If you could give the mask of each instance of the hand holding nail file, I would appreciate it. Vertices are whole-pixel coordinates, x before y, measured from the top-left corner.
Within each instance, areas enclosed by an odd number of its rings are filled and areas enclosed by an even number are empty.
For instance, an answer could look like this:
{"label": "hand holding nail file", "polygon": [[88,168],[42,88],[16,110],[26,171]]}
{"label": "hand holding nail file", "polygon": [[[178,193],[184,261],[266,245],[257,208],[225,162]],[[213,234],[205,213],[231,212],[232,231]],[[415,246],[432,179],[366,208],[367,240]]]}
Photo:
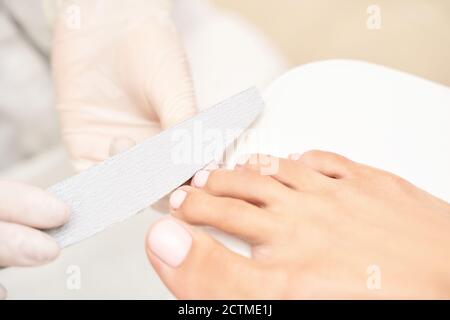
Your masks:
{"label": "hand holding nail file", "polygon": [[200,150],[202,156],[200,161],[190,161],[175,163],[174,158],[174,150],[180,142],[174,140],[174,136],[183,133],[191,136],[187,139],[191,142],[194,135],[195,126],[201,125],[202,132],[213,130],[223,135],[223,150],[237,139],[242,132],[251,125],[264,108],[264,103],[257,89],[251,88],[200,113],[196,116],[150,139],[145,142],[98,165],[78,175],[68,179],[47,190],[66,203],[71,208],[71,217],[69,222],[60,228],[49,231],[49,235],[55,238],[61,247],[66,247],[88,238],[105,229],[109,226],[127,219],[159,200],[191,178],[195,173],[220,156],[222,154],[208,155],[203,152],[212,142],[202,138],[200,146],[190,145],[191,151]]}

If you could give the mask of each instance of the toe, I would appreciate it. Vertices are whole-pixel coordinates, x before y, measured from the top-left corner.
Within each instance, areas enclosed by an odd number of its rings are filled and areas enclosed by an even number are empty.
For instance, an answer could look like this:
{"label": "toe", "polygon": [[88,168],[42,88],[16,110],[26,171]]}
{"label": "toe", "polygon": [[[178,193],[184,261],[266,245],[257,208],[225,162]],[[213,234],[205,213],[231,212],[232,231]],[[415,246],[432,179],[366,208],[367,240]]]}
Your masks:
{"label": "toe", "polygon": [[222,197],[211,194],[202,189],[197,189],[185,186],[173,193],[170,200],[171,206],[174,216],[194,225],[210,226],[238,237],[252,244],[259,244],[268,243],[278,232],[276,215],[243,200],[229,197]]}
{"label": "toe", "polygon": [[[247,169],[261,173],[267,163],[273,163],[278,162],[277,166],[278,170],[270,175],[272,177],[286,186],[297,191],[313,192],[323,188],[332,183],[331,179],[321,174],[307,166],[298,160],[300,156],[296,157],[295,155],[288,159],[278,158],[266,155],[256,154],[258,155],[251,155],[246,163],[242,165],[242,168]],[[270,158],[273,160],[268,160]]]}
{"label": "toe", "polygon": [[205,171],[199,171],[193,179],[192,184],[194,187],[201,188],[211,194],[217,196],[241,199],[262,207],[266,207],[283,201],[286,196],[291,190],[270,176],[262,175],[258,172],[253,171],[231,170],[216,170],[211,172]]}
{"label": "toe", "polygon": [[356,163],[340,155],[331,152],[327,152],[314,150],[305,153],[300,157],[299,161],[314,170],[328,177],[338,179],[349,178],[353,176],[356,167]]}
{"label": "toe", "polygon": [[[177,298],[184,299],[231,299],[270,298],[277,290],[270,290],[270,284],[274,283],[266,270],[254,261],[238,255],[230,251],[213,239],[202,230],[190,228],[173,218],[168,218],[157,222],[150,230],[146,244],[148,258],[164,283]],[[267,284],[267,290],[259,290],[261,283]]]}

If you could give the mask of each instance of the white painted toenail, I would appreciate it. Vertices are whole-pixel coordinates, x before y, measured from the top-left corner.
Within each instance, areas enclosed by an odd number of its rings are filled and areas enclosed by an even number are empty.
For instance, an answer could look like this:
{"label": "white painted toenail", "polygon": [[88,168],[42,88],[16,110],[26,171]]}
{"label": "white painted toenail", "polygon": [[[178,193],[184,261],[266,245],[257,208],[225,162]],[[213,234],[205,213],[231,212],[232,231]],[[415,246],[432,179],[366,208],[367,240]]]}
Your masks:
{"label": "white painted toenail", "polygon": [[192,243],[192,238],[189,232],[181,225],[174,220],[170,219],[166,219],[159,222],[153,227],[149,235],[148,242],[151,251],[163,262],[171,267],[176,268],[184,261],[190,250]]}
{"label": "white painted toenail", "polygon": [[210,173],[211,172],[202,170],[203,171],[199,171],[194,177],[192,181],[193,182],[193,186],[199,188],[203,188],[206,184],[210,175]]}
{"label": "white painted toenail", "polygon": [[187,195],[187,192],[183,190],[175,190],[170,197],[170,205],[172,209],[179,209],[183,203]]}
{"label": "white painted toenail", "polygon": [[300,154],[293,154],[289,156],[289,159],[295,161],[296,161],[300,160],[301,156]]}

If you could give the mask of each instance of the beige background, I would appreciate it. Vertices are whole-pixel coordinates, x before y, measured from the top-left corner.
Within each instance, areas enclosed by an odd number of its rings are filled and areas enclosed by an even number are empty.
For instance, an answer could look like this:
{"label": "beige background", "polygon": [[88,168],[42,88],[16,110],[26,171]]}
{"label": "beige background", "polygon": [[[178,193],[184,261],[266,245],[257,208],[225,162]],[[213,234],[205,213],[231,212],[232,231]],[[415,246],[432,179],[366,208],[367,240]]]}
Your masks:
{"label": "beige background", "polygon": [[[400,69],[450,86],[450,0],[281,0],[213,0],[217,4],[237,11],[253,22],[276,42],[294,65],[330,58],[349,58],[360,59]],[[381,10],[381,30],[369,30],[366,25],[368,17],[367,8],[373,4],[378,5]]]}

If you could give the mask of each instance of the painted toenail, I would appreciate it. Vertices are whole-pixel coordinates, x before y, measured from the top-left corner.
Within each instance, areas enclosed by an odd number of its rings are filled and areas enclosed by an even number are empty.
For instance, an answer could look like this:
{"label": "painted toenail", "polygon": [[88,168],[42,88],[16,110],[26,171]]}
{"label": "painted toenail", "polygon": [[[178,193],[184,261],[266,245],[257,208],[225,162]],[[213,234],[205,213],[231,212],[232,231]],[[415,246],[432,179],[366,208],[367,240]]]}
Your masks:
{"label": "painted toenail", "polygon": [[157,223],[152,229],[149,235],[148,242],[151,251],[163,262],[171,267],[176,268],[184,261],[190,250],[192,243],[192,238],[188,231],[183,226],[171,219],[167,219]]}
{"label": "painted toenail", "polygon": [[194,177],[192,181],[194,186],[198,188],[203,188],[206,184],[210,175],[210,173],[211,172],[202,170],[203,171],[199,171]]}
{"label": "painted toenail", "polygon": [[183,203],[187,195],[187,192],[183,190],[175,190],[170,197],[170,205],[172,209],[179,209]]}
{"label": "painted toenail", "polygon": [[289,156],[289,159],[295,161],[296,161],[300,160],[301,156],[301,154],[293,154]]}

